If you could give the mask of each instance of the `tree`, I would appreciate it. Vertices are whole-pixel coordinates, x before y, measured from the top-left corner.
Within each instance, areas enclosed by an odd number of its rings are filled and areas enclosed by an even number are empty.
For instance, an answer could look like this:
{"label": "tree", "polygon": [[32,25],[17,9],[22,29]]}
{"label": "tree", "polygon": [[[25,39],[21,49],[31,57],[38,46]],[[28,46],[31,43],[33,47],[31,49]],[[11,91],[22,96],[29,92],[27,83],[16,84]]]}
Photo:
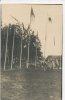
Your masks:
{"label": "tree", "polygon": [[[28,46],[28,42],[29,38],[28,32],[30,29],[31,31],[30,34],[30,61],[34,62],[35,61],[36,51],[36,35],[33,33],[36,33],[32,30],[31,30],[29,25],[28,26],[26,29],[24,26],[24,24],[22,24],[23,32],[19,25],[11,24],[10,24],[7,26],[4,26],[1,30],[1,56],[2,66],[4,64],[4,60],[5,52],[6,44],[5,46],[6,42],[6,40],[7,30],[6,32],[7,27],[8,27],[8,52],[7,56],[8,54],[7,60],[7,64],[5,64],[10,66],[11,65],[12,53],[13,38],[14,33],[14,29],[15,27],[15,32],[14,47],[14,57],[13,55],[14,59],[14,62],[13,60],[14,64],[15,65],[19,65],[20,57],[20,52],[21,44],[20,46],[21,42],[21,33],[22,35],[22,52],[23,52],[22,56],[22,60],[24,60],[25,64],[27,59],[28,53],[28,48],[27,50]],[[37,40],[38,38],[37,47],[37,55],[38,59],[37,60],[39,61],[43,58],[41,50],[41,44],[38,36]]]}

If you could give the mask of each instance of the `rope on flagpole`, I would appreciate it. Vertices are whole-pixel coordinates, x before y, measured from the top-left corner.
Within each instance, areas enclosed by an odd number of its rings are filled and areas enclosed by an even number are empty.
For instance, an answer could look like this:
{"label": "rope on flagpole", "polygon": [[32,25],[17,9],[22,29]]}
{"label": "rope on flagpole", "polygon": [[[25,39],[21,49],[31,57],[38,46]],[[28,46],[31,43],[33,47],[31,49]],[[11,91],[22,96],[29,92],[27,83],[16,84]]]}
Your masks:
{"label": "rope on flagpole", "polygon": [[47,13],[46,22],[46,27],[45,38],[45,42],[44,53],[44,58],[45,60],[45,55],[46,51],[45,53],[46,49],[46,45],[47,37],[47,32],[48,22],[47,17],[48,19],[48,15]]}

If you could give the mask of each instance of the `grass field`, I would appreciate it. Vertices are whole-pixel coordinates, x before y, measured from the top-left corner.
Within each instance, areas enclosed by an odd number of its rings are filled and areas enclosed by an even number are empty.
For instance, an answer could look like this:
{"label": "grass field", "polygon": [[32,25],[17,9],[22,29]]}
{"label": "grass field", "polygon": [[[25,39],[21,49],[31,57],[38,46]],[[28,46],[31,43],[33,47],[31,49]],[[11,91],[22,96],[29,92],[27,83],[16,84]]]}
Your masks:
{"label": "grass field", "polygon": [[47,71],[45,72],[41,70],[39,71],[38,69],[37,71],[35,70],[12,70],[13,71],[9,70],[11,71],[2,71],[1,76],[1,100],[61,100],[61,71]]}

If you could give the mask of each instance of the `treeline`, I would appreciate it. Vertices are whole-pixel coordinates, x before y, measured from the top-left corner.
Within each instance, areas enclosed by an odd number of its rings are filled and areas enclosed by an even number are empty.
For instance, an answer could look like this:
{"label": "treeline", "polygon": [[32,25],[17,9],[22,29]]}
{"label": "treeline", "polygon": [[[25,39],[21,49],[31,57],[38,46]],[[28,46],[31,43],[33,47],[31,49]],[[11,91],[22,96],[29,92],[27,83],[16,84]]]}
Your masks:
{"label": "treeline", "polygon": [[[6,47],[6,42],[7,44],[7,53],[6,62],[6,66],[9,65],[7,66],[11,65],[12,54],[13,42],[13,38],[14,40],[14,45],[13,60],[13,64],[19,64],[20,60],[20,58],[21,46],[22,45],[22,57],[22,61],[25,62],[27,61],[28,53],[28,42],[29,44],[29,56],[30,62],[34,62],[36,58],[36,52],[37,54],[37,61],[41,62],[40,61],[44,58],[43,57],[41,50],[41,45],[40,40],[38,36],[38,32],[36,36],[35,33],[33,30],[32,31],[29,25],[28,26],[26,29],[23,23],[21,27],[19,25],[11,24],[7,25],[9,26],[5,26],[1,28],[1,64],[3,67],[5,59]],[[7,31],[8,33],[8,37],[7,36]],[[22,43],[23,44],[21,44],[21,41],[22,39]],[[7,43],[7,38],[8,40],[8,41]],[[37,52],[36,50],[37,47]]]}

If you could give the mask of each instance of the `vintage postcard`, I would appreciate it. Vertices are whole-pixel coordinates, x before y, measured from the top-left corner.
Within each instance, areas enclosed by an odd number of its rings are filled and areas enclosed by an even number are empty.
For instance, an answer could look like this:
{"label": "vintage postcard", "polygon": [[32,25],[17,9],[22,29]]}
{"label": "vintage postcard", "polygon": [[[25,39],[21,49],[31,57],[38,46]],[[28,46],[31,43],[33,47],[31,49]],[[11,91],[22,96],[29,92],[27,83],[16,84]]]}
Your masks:
{"label": "vintage postcard", "polygon": [[36,4],[38,5],[26,4],[2,4],[2,12],[1,31],[1,100],[62,100],[62,33],[62,28],[63,22],[62,24],[63,16],[63,5],[59,4],[58,5],[52,4],[53,5],[43,4]]}

